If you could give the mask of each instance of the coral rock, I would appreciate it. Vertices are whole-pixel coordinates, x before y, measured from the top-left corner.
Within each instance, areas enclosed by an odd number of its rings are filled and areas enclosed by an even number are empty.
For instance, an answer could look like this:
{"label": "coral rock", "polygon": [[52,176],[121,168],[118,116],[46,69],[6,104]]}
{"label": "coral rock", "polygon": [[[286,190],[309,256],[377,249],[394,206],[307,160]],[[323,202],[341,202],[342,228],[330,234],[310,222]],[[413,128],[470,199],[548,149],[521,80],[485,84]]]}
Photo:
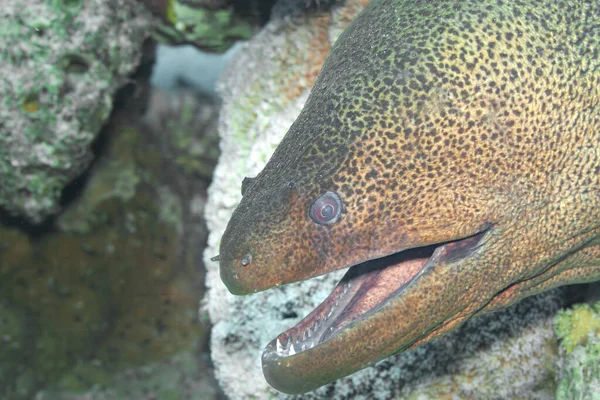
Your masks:
{"label": "coral rock", "polygon": [[142,54],[142,44],[149,30],[150,15],[142,6],[132,0],[114,0],[66,1],[21,0],[6,2],[0,8],[0,64],[0,97],[4,100],[0,112],[0,206],[13,215],[20,215],[36,223],[59,210],[58,201],[63,187],[88,167],[92,157],[90,146],[111,111],[113,95],[137,66]]}

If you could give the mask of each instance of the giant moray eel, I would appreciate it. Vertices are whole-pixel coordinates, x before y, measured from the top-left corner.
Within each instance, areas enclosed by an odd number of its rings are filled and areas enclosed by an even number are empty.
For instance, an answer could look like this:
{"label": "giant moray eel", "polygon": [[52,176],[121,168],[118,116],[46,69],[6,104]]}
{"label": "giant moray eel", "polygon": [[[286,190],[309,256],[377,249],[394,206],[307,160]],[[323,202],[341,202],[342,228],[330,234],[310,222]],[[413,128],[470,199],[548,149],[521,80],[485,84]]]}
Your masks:
{"label": "giant moray eel", "polygon": [[600,1],[521,0],[373,0],[345,30],[331,50],[304,107],[261,174],[242,183],[242,200],[232,216],[220,245],[220,275],[233,294],[251,293],[352,266],[331,295],[299,324],[275,338],[263,352],[263,371],[270,385],[286,393],[305,392],[352,373],[400,351],[413,348],[460,326],[468,319],[556,286],[600,280]]}

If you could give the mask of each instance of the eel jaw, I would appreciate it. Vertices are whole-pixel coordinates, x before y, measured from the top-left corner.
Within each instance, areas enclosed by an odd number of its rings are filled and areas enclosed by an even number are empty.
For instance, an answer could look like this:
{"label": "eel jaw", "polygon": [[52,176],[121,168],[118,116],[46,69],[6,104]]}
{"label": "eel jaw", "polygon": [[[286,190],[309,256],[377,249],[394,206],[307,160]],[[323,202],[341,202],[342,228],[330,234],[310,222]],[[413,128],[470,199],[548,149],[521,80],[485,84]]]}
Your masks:
{"label": "eel jaw", "polygon": [[[476,250],[485,235],[490,229],[485,229],[477,234],[455,241],[415,248],[406,250],[374,260],[365,261],[350,268],[332,292],[321,304],[294,327],[282,333],[268,344],[262,355],[263,372],[270,385],[283,392],[293,394],[313,390],[331,381],[363,368],[371,364],[350,367],[347,371],[329,371],[329,379],[325,377],[322,382],[303,382],[294,369],[295,359],[315,357],[327,357],[327,346],[334,341],[345,340],[345,335],[354,325],[367,320],[372,316],[385,311],[386,305],[393,299],[397,298],[421,276],[435,267],[441,261],[452,262],[468,256]],[[340,348],[339,342],[335,347]]]}

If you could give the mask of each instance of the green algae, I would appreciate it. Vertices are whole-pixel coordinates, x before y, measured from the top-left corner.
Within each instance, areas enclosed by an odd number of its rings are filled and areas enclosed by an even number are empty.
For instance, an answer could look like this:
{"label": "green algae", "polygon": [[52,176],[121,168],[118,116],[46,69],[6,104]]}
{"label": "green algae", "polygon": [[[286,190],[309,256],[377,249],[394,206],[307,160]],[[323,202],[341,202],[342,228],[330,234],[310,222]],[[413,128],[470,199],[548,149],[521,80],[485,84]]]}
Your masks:
{"label": "green algae", "polygon": [[556,394],[556,399],[571,399],[594,400],[600,399],[600,301],[593,304],[579,304],[570,309],[562,310],[555,319],[554,324],[555,335],[560,339],[560,352],[561,358],[559,362],[558,381],[558,388]]}
{"label": "green algae", "polygon": [[232,8],[228,9],[211,10],[192,3],[175,0],[168,0],[165,12],[165,24],[158,27],[155,36],[158,40],[169,43],[192,43],[201,48],[224,53],[236,40],[248,40],[255,31],[252,24],[237,15]]}

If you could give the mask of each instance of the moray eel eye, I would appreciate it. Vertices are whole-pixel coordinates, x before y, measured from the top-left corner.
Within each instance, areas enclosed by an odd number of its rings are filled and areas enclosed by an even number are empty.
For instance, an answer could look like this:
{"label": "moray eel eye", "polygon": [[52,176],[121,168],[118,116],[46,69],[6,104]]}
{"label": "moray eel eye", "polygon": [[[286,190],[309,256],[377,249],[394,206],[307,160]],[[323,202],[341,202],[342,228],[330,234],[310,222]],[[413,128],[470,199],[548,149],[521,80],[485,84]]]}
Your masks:
{"label": "moray eel eye", "polygon": [[328,191],[317,198],[311,206],[309,214],[311,219],[318,224],[323,225],[330,225],[336,222],[341,217],[342,202],[338,194],[334,192]]}
{"label": "moray eel eye", "polygon": [[247,266],[251,263],[252,259],[252,256],[250,254],[246,254],[241,260],[241,265],[245,267],[246,266]]}

